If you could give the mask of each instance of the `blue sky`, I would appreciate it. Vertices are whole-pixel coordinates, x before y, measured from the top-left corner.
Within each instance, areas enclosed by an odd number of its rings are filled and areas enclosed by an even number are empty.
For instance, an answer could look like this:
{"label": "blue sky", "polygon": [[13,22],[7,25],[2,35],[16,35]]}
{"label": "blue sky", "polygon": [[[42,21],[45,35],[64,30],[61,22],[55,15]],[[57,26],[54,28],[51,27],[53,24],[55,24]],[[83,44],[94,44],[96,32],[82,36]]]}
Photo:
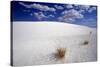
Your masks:
{"label": "blue sky", "polygon": [[90,27],[95,27],[96,29],[97,25],[97,6],[91,5],[85,5],[69,4],[65,4],[51,3],[35,2],[30,2],[16,1],[12,1],[11,6],[12,11],[12,15],[10,16],[12,16],[11,20],[14,21],[34,21],[32,22],[37,21],[54,21],[59,22],[70,23],[74,24],[83,25]]}

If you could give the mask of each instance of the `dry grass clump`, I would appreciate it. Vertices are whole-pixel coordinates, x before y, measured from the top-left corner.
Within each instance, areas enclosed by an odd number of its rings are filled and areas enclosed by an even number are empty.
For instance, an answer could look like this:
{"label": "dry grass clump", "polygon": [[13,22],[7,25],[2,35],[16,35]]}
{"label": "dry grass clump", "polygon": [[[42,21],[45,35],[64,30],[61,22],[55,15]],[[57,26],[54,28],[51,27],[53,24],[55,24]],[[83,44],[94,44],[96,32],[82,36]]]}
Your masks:
{"label": "dry grass clump", "polygon": [[59,59],[61,59],[65,58],[66,50],[66,48],[58,48],[57,51],[56,57]]}
{"label": "dry grass clump", "polygon": [[89,42],[88,41],[84,41],[83,45],[88,45]]}

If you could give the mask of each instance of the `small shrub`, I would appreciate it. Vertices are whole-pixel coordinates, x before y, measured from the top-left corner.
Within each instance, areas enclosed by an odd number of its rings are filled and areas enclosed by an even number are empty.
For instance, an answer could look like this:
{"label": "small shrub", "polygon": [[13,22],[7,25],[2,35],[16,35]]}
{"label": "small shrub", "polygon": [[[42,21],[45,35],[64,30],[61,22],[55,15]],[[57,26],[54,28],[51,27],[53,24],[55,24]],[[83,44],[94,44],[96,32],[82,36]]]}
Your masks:
{"label": "small shrub", "polygon": [[86,45],[90,42],[86,41],[83,41],[85,42],[82,44]]}
{"label": "small shrub", "polygon": [[57,50],[57,54],[56,55],[58,59],[63,59],[65,56],[66,52],[66,48],[58,48]]}

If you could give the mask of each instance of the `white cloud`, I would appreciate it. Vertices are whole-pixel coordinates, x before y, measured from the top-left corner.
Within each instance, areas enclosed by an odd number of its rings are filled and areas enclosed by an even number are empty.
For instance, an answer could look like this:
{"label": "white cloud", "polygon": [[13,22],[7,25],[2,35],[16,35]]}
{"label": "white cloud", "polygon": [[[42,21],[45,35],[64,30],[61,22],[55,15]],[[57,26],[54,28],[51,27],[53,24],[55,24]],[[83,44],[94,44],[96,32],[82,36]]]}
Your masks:
{"label": "white cloud", "polygon": [[87,10],[91,7],[88,5],[79,5],[79,8],[85,10]]}
{"label": "white cloud", "polygon": [[74,9],[73,9],[66,11],[62,12],[63,16],[58,18],[58,20],[66,22],[72,22],[76,20],[74,19],[80,19],[84,18],[84,15],[80,13],[78,13],[80,12]]}
{"label": "white cloud", "polygon": [[62,10],[63,9],[64,9],[62,6],[54,5],[56,9]]}
{"label": "white cloud", "polygon": [[27,8],[33,8],[43,11],[56,11],[56,9],[51,7],[49,7],[45,5],[37,4],[35,3],[28,5],[22,2],[18,3]]}
{"label": "white cloud", "polygon": [[90,5],[74,5],[75,7],[75,9],[79,9],[80,14],[81,13],[86,12],[86,11],[90,13],[95,10],[96,10],[96,7],[95,6],[91,7]]}
{"label": "white cloud", "polygon": [[73,5],[69,4],[65,6],[68,8],[73,8]]}
{"label": "white cloud", "polygon": [[90,13],[95,10],[96,10],[96,7],[92,7],[88,5],[80,5],[76,7],[79,7],[80,11],[81,12],[85,12],[86,11]]}
{"label": "white cloud", "polygon": [[84,13],[86,11],[82,9],[81,10],[80,8],[79,13]]}
{"label": "white cloud", "polygon": [[48,19],[46,18],[50,18],[53,17],[51,18],[55,17],[55,16],[51,14],[47,15],[46,15],[42,12],[35,12],[34,14],[30,13],[31,16],[35,15],[34,16],[39,20]]}
{"label": "white cloud", "polygon": [[67,13],[69,11],[66,10],[61,13],[63,15]]}
{"label": "white cloud", "polygon": [[58,20],[64,22],[70,22],[70,23],[75,21],[75,19],[71,18],[70,18],[58,17]]}
{"label": "white cloud", "polygon": [[23,2],[19,2],[19,4],[27,8],[31,8],[31,5],[24,4]]}
{"label": "white cloud", "polygon": [[93,11],[94,10],[98,9],[96,7],[92,7]]}
{"label": "white cloud", "polygon": [[44,12],[37,12],[39,13],[34,13],[35,17],[39,20],[41,20],[47,17],[42,13]]}
{"label": "white cloud", "polygon": [[55,17],[55,16],[51,14],[49,15],[47,16],[49,17]]}
{"label": "white cloud", "polygon": [[83,18],[83,15],[76,10],[74,9],[70,9],[72,10],[65,11],[63,12],[65,17],[72,18]]}
{"label": "white cloud", "polygon": [[96,7],[92,7],[90,8],[89,8],[88,12],[90,13],[95,10],[96,10]]}
{"label": "white cloud", "polygon": [[75,9],[86,10],[88,10],[90,7],[90,5],[81,5],[76,4],[72,5],[75,6]]}

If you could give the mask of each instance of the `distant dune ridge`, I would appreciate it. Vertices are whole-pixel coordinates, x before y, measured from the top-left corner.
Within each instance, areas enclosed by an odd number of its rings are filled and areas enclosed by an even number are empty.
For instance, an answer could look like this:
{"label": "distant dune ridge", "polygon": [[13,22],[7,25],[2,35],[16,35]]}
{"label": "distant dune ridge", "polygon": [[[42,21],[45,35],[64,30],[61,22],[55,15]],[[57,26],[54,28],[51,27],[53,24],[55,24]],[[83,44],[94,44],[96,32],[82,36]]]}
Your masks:
{"label": "distant dune ridge", "polygon": [[[64,63],[82,62],[95,61],[97,60],[97,39],[96,30],[95,28],[91,28],[84,26],[77,25],[73,24],[64,23],[54,22],[48,22],[44,21],[46,22],[13,22],[13,65],[17,66],[30,65],[36,65],[47,64]],[[61,58],[64,57],[63,60],[63,61],[58,58]]]}

